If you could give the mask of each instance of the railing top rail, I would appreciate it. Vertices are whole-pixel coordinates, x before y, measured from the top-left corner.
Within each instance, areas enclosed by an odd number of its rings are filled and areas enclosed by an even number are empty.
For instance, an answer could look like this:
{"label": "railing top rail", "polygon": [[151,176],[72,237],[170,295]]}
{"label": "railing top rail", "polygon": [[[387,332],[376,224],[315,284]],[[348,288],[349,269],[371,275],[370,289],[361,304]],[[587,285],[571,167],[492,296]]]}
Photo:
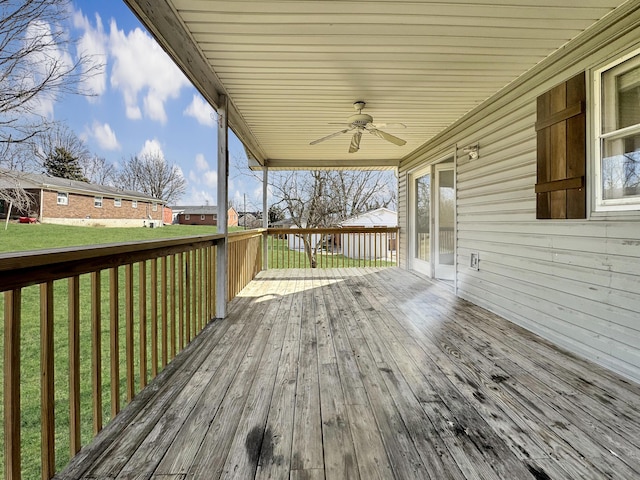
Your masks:
{"label": "railing top rail", "polygon": [[333,233],[337,234],[344,233],[375,233],[396,232],[400,229],[397,227],[326,227],[304,228],[268,228],[268,234],[301,234],[324,233]]}
{"label": "railing top rail", "polygon": [[261,235],[268,230],[262,228],[254,229],[233,232],[229,232],[228,236],[230,241],[238,241],[242,239],[251,238]]}
{"label": "railing top rail", "polygon": [[152,240],[85,246],[69,247],[0,254],[0,292],[81,274],[172,254],[218,243],[224,239],[223,234],[182,237],[171,239]]}

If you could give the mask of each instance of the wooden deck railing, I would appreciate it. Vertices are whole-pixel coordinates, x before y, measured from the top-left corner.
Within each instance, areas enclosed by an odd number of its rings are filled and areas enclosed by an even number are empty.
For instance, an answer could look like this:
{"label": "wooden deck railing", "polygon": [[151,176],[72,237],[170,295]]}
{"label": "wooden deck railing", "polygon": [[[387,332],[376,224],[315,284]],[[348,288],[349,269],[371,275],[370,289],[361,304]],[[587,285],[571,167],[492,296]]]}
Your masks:
{"label": "wooden deck railing", "polygon": [[267,257],[268,263],[268,268],[329,268],[361,266],[394,266],[398,265],[399,227],[345,227],[343,228],[312,228],[268,229]]}
{"label": "wooden deck railing", "polygon": [[[72,456],[111,418],[192,340],[214,316],[216,311],[216,246],[225,240],[223,234],[176,239],[37,251],[0,255],[0,292],[4,292],[4,338],[3,386],[4,450],[3,462],[6,479],[37,478],[49,479]],[[262,230],[228,235],[228,299],[233,298],[262,267]],[[26,453],[20,453],[24,446],[36,444],[40,443],[40,466]],[[21,388],[36,391],[39,376],[40,398],[21,398]],[[66,398],[68,413],[59,411]],[[68,434],[61,435],[60,428],[68,429]],[[60,366],[59,358],[69,359]],[[69,387],[61,389],[56,387],[59,383]],[[21,424],[30,425],[22,432]],[[68,444],[62,452],[60,443]],[[68,420],[59,423],[60,416]]]}

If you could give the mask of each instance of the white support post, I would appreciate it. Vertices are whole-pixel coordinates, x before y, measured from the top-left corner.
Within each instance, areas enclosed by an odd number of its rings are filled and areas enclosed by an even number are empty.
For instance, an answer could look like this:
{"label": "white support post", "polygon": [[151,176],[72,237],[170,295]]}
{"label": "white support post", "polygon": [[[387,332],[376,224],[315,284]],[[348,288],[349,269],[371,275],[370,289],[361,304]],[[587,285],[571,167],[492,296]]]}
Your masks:
{"label": "white support post", "polygon": [[[263,228],[268,230],[269,224],[268,197],[268,168],[265,164],[263,171]],[[269,268],[268,261],[268,241],[269,237],[267,231],[263,236],[263,269],[266,270]]]}
{"label": "white support post", "polygon": [[227,314],[228,282],[228,167],[228,98],[221,94],[217,112],[218,116],[217,140],[218,146],[217,161],[218,165],[217,202],[217,233],[224,234],[224,241],[217,245],[216,300],[216,318],[225,318]]}

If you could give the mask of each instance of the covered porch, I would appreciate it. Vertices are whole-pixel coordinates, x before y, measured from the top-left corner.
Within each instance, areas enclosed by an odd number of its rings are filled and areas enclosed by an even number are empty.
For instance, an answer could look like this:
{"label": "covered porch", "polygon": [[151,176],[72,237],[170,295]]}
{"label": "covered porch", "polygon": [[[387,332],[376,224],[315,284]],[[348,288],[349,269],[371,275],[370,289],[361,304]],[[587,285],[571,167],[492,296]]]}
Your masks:
{"label": "covered porch", "polygon": [[400,478],[567,479],[635,478],[640,475],[640,387],[598,366],[560,350],[552,344],[494,314],[461,299],[421,277],[398,268],[264,270],[231,301],[228,318],[210,323],[194,341],[54,478],[65,479],[309,478],[346,479]]}

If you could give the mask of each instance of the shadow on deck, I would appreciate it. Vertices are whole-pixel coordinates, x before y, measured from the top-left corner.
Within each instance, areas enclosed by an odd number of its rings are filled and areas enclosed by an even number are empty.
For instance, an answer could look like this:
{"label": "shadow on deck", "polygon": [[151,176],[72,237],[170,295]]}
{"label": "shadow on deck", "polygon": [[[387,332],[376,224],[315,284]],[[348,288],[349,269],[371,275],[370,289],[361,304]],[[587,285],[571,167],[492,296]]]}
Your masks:
{"label": "shadow on deck", "polygon": [[228,319],[214,322],[55,478],[64,479],[212,479],[216,478],[405,479],[533,479],[640,478],[640,387],[597,366],[559,350],[546,341],[407,272],[395,268],[327,270],[274,270],[263,272],[232,302]]}

